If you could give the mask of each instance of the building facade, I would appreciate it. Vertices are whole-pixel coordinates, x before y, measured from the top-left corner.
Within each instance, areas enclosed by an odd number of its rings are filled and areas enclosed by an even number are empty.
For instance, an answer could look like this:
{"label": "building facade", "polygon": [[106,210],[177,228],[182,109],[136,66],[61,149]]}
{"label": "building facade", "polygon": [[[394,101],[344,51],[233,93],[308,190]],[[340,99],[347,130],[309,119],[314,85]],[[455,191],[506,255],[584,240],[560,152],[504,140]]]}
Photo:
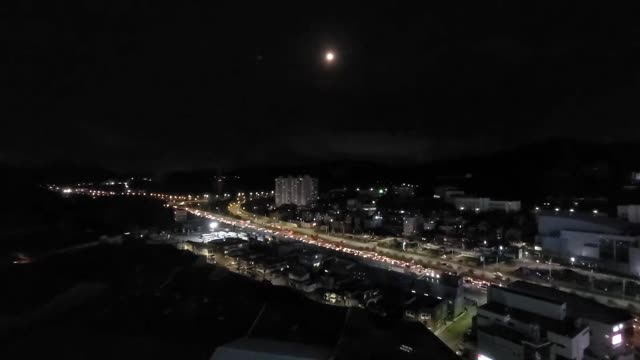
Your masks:
{"label": "building facade", "polygon": [[640,205],[617,205],[617,213],[618,217],[630,222],[635,223],[640,223]]}
{"label": "building facade", "polygon": [[599,303],[593,300],[552,288],[523,281],[516,281],[509,287],[530,296],[566,303],[567,317],[575,320],[579,323],[587,325],[589,329],[589,345],[585,352],[585,359],[605,359],[630,360],[634,358],[630,342],[633,337],[633,317],[625,310],[610,307]]}
{"label": "building facade", "polygon": [[521,201],[513,201],[493,200],[487,197],[474,197],[458,196],[451,199],[456,208],[463,211],[466,210],[480,212],[490,211],[495,210],[507,212],[516,212],[521,210]]}
{"label": "building facade", "polygon": [[279,177],[275,179],[275,200],[276,206],[291,204],[299,206],[307,206],[309,205],[318,199],[318,180],[307,175],[303,176],[295,177]]}
{"label": "building facade", "polygon": [[392,187],[393,193],[397,196],[403,198],[412,198],[415,196],[415,192],[416,186],[411,184],[403,184],[401,185],[396,185]]}
{"label": "building facade", "polygon": [[545,252],[579,263],[634,276],[640,276],[640,237],[637,226],[618,219],[596,216],[573,214],[538,213],[537,217],[538,229],[537,241]]}
{"label": "building facade", "polygon": [[627,344],[631,337],[625,330],[631,325],[632,318],[624,311],[607,307],[587,299],[551,288],[521,281],[517,281],[507,288],[495,286],[490,287],[488,291],[488,302],[479,308],[475,321],[476,330],[478,335],[478,359],[538,359],[542,360],[571,359],[609,359],[630,360],[634,356]]}
{"label": "building facade", "polygon": [[423,229],[424,219],[420,216],[414,216],[412,217],[405,217],[403,220],[403,236],[409,236],[421,233]]}

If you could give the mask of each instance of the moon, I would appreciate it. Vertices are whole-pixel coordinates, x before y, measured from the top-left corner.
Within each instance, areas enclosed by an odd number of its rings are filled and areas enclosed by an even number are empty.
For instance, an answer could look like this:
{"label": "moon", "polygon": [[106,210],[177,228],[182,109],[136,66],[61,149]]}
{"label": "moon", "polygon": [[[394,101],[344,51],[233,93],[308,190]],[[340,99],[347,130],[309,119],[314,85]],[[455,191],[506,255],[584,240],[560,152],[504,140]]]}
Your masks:
{"label": "moon", "polygon": [[335,57],[335,55],[332,51],[328,51],[325,55],[325,60],[330,63],[334,61]]}

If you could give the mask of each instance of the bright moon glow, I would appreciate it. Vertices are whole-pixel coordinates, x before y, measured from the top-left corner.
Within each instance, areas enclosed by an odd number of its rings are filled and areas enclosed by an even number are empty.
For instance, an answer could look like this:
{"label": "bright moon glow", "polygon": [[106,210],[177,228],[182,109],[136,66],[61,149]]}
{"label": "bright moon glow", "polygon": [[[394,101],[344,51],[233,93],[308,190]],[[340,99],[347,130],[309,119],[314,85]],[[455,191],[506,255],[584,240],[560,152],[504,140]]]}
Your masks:
{"label": "bright moon glow", "polygon": [[331,62],[333,61],[335,56],[333,52],[327,52],[325,56],[325,57],[327,61]]}

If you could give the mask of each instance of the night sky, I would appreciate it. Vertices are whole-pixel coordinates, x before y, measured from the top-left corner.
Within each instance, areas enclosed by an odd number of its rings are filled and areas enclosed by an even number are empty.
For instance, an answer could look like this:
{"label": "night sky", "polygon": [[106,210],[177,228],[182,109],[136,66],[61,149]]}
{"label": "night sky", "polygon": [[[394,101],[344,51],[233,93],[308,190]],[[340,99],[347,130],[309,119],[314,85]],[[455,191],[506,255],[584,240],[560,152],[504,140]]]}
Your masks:
{"label": "night sky", "polygon": [[[421,163],[436,159],[490,152],[548,138],[565,137],[601,141],[640,140],[638,73],[640,66],[640,26],[636,11],[595,6],[522,5],[511,2],[477,2],[472,7],[458,2],[428,2],[428,8],[409,8],[389,2],[384,6],[297,2],[297,8],[264,1],[258,5],[242,2],[161,2],[107,1],[91,0],[81,6],[52,1],[41,6],[26,0],[2,13],[5,55],[0,162],[44,163],[62,160],[120,170],[158,170],[293,164],[317,161],[367,160],[376,162]],[[335,62],[327,64],[323,56],[328,49],[336,52]]]}

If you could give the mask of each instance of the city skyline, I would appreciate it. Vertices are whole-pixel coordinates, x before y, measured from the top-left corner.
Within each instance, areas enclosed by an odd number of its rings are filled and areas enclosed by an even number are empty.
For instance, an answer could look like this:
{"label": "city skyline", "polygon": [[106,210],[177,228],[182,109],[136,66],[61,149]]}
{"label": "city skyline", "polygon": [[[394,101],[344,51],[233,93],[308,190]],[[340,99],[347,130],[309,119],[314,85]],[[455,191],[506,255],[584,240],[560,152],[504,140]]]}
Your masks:
{"label": "city skyline", "polygon": [[377,359],[472,360],[630,360],[640,357],[640,112],[636,103],[640,93],[640,25],[635,7],[610,3],[429,2],[422,4],[395,3],[149,2],[92,0],[79,3],[16,1],[3,10],[6,60],[3,69],[0,145],[0,194],[0,278],[4,286],[0,302],[0,359],[84,358],[218,360],[253,358],[327,360]]}

